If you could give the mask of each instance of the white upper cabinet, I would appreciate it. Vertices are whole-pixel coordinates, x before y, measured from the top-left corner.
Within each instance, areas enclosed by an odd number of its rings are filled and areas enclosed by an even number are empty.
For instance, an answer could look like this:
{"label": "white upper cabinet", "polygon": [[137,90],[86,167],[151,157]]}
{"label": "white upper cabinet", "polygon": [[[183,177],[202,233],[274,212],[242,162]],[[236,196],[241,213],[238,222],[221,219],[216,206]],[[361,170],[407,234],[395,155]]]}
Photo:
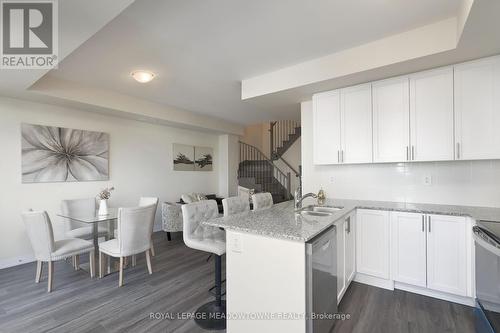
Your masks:
{"label": "white upper cabinet", "polygon": [[427,215],[427,275],[427,288],[463,296],[467,296],[468,273],[467,266],[467,249],[470,241],[467,235],[467,230],[471,227],[466,218],[457,216],[431,215]]}
{"label": "white upper cabinet", "polygon": [[313,97],[314,164],[371,163],[418,161],[470,160],[485,159],[500,159],[500,55],[489,58],[437,69],[318,94]]}
{"label": "white upper cabinet", "polygon": [[313,128],[314,164],[338,164],[340,161],[341,137],[340,96],[340,92],[337,90],[329,92],[313,95]]}
{"label": "white upper cabinet", "polygon": [[454,160],[453,104],[453,67],[447,67],[415,74],[410,76],[410,139],[411,144],[410,151],[410,160],[415,161],[429,161]]}
{"label": "white upper cabinet", "polygon": [[341,119],[341,144],[342,146],[340,158],[342,163],[372,163],[372,102],[371,83],[357,86],[346,88],[340,90]]}
{"label": "white upper cabinet", "polygon": [[455,135],[456,147],[455,158],[464,160],[483,159],[500,159],[500,57],[496,56],[455,66]]}
{"label": "white upper cabinet", "polygon": [[425,215],[416,213],[396,212],[392,212],[391,217],[392,271],[392,276],[395,281],[401,282],[423,287],[426,287],[426,230]]}
{"label": "white upper cabinet", "polygon": [[373,101],[373,158],[374,162],[399,162],[409,160],[409,84],[407,76],[402,78],[395,78],[377,82],[372,84]]}

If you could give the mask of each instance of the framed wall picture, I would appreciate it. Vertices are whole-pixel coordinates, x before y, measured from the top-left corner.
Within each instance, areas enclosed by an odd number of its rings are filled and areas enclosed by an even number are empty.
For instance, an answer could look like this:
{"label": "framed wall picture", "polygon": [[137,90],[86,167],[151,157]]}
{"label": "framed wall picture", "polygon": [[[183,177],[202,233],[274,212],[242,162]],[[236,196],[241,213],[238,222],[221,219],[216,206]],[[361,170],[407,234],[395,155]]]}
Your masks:
{"label": "framed wall picture", "polygon": [[21,145],[22,183],[57,182],[100,181],[109,180],[109,137],[107,133],[42,125],[22,124],[21,129],[22,141]]}
{"label": "framed wall picture", "polygon": [[173,169],[176,171],[194,171],[194,146],[174,143],[173,146]]}
{"label": "framed wall picture", "polygon": [[207,147],[200,147],[196,146],[194,147],[195,159],[195,166],[194,164],[195,171],[212,171],[213,169],[213,148]]}

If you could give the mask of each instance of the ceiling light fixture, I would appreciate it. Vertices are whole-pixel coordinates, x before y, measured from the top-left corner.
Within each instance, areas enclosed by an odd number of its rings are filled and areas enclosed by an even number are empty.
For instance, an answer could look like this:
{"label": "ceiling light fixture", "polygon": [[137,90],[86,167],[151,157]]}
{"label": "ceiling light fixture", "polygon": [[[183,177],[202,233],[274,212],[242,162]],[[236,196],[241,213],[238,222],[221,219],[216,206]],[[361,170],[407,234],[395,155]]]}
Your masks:
{"label": "ceiling light fixture", "polygon": [[152,80],[157,76],[152,72],[144,70],[138,70],[132,72],[131,75],[137,82],[144,83],[150,82]]}

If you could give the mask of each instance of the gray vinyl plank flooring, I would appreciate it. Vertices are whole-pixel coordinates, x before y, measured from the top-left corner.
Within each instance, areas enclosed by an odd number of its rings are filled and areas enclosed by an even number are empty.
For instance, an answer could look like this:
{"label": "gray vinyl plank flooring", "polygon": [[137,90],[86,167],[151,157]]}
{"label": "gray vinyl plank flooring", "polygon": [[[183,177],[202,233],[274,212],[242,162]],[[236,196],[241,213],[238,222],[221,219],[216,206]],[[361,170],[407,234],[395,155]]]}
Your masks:
{"label": "gray vinyl plank flooring", "polygon": [[[177,313],[192,313],[201,305],[211,300],[212,296],[207,291],[213,284],[213,260],[207,262],[207,253],[186,248],[178,234],[171,242],[167,242],[163,233],[154,233],[156,255],[153,259],[153,275],[148,275],[144,258],[138,257],[137,266],[126,269],[124,274],[125,286],[118,288],[118,274],[112,274],[100,279],[91,279],[85,271],[74,271],[69,262],[60,261],[55,264],[54,289],[50,294],[46,292],[47,267],[43,271],[42,280],[39,284],[34,283],[35,263],[27,264],[0,270],[0,333],[61,332],[125,332],[192,333],[207,332],[196,326],[193,320],[176,317]],[[389,291],[353,282],[339,307],[341,312],[350,314],[351,320],[337,321],[332,333],[364,332],[474,332],[472,308],[402,291]],[[174,314],[171,318],[151,319],[150,313]]]}

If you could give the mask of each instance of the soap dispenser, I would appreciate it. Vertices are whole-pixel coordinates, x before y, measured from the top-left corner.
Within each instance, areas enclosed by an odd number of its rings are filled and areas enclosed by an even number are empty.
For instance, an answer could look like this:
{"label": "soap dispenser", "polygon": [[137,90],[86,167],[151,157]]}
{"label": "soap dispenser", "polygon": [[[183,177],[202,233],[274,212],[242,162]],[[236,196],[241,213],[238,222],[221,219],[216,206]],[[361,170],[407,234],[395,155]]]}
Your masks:
{"label": "soap dispenser", "polygon": [[326,199],[326,195],[323,189],[321,187],[317,195],[317,199],[318,205],[323,206],[325,203]]}

